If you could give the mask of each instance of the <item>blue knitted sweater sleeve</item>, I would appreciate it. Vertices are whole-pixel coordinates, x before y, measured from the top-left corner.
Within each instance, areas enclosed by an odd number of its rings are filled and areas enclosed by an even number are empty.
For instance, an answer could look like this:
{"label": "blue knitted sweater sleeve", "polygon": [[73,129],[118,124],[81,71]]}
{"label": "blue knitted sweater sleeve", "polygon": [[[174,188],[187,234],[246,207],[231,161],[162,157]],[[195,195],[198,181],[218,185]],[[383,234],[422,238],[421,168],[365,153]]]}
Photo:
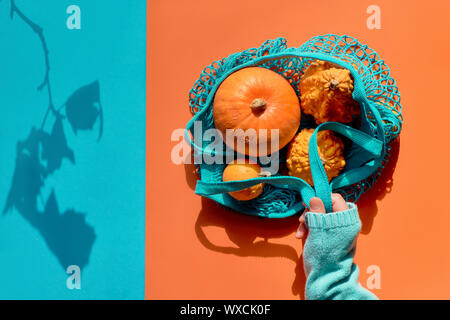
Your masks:
{"label": "blue knitted sweater sleeve", "polygon": [[326,299],[347,300],[378,299],[375,295],[361,286],[358,280],[359,274],[358,268],[353,262],[356,246],[356,239],[361,227],[361,223],[358,215],[358,211],[356,205],[352,203],[348,203],[349,209],[344,211],[324,214],[318,213],[307,212],[305,219],[309,233],[304,248],[303,255],[305,272],[307,277],[306,286],[306,299],[311,300]]}

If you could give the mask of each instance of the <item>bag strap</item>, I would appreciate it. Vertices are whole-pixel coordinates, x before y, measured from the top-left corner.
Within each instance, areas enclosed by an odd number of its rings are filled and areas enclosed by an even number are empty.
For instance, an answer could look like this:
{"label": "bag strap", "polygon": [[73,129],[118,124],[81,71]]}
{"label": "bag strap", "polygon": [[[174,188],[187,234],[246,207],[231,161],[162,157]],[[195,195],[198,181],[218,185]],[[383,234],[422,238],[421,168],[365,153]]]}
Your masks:
{"label": "bag strap", "polygon": [[197,183],[195,193],[202,196],[207,196],[222,193],[227,193],[242,190],[261,183],[268,183],[278,187],[293,190],[298,190],[301,194],[303,200],[309,204],[310,199],[315,196],[315,191],[309,184],[300,178],[283,176],[273,176],[271,177],[261,177],[245,180],[222,182],[206,182],[198,179]]}
{"label": "bag strap", "polygon": [[[327,212],[332,212],[332,204],[331,200],[332,186],[328,183],[328,179],[318,152],[317,139],[317,133],[324,130],[332,130],[348,138],[373,156],[376,161],[382,157],[384,146],[382,141],[367,134],[361,131],[337,122],[328,122],[320,125],[316,128],[309,142],[309,157],[312,175],[314,183],[314,189],[306,182],[302,179],[294,177],[279,176],[267,177],[261,177],[244,180],[224,182],[207,182],[199,180],[196,187],[196,194],[207,196],[222,193],[226,193],[245,189],[260,183],[268,183],[283,188],[300,191],[307,208],[312,197],[318,197],[322,199]],[[353,169],[346,173],[352,178],[353,177],[359,181],[373,173],[379,166],[369,163],[359,168]]]}
{"label": "bag strap", "polygon": [[384,160],[386,151],[384,146],[386,145],[384,127],[383,122],[380,115],[378,110],[372,101],[367,107],[371,112],[374,118],[377,125],[376,128],[376,136],[378,140],[382,143],[383,147],[379,156],[374,159],[367,161],[365,165],[361,167],[353,169],[335,178],[331,183],[332,190],[334,189],[346,186],[357,183],[373,174],[382,164],[383,160]]}
{"label": "bag strap", "polygon": [[[334,122],[327,122],[319,125],[315,130],[309,141],[309,158],[311,170],[316,196],[320,198],[323,202],[326,210],[326,212],[332,212],[332,199],[331,201],[332,186],[328,181],[327,175],[324,168],[318,152],[317,137],[318,132],[326,130],[330,130],[338,133],[346,137],[366,151],[373,155],[374,159],[380,159],[382,154],[384,145],[382,141],[367,134],[361,131],[340,123]],[[355,177],[359,181],[363,179],[362,176],[369,176],[377,167],[367,164],[362,167],[350,170],[343,176]]]}
{"label": "bag strap", "polygon": [[[194,115],[189,121],[186,126],[184,133],[184,138],[187,143],[194,149],[194,151],[199,153],[200,154],[211,154],[211,152],[207,148],[203,147],[203,140],[201,140],[200,144],[198,144],[195,138],[195,136],[192,140],[190,136],[190,131],[194,137],[195,129],[195,125],[196,121],[201,122],[200,118],[204,114],[205,110],[201,110],[201,111]],[[219,155],[229,157],[233,157],[234,155],[234,151],[219,151],[221,150],[217,151],[216,150],[216,155]],[[224,149],[228,150],[228,148]],[[220,134],[219,130],[218,133]]]}

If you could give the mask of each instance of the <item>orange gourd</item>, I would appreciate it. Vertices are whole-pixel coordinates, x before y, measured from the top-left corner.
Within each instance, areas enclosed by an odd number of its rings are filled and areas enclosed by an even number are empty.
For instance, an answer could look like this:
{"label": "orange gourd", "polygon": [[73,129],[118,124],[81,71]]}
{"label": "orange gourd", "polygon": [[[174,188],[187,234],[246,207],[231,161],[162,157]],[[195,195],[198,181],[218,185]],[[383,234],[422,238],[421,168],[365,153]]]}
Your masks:
{"label": "orange gourd", "polygon": [[[215,126],[222,134],[227,145],[233,149],[246,155],[261,156],[277,151],[287,145],[297,132],[300,122],[301,113],[299,100],[293,88],[285,78],[277,73],[268,69],[260,67],[249,67],[234,72],[223,81],[216,92],[213,104],[213,117]],[[271,146],[272,142],[276,137],[271,135],[271,129],[278,129],[278,145]],[[235,129],[233,139],[226,139],[228,129]],[[260,135],[260,129],[266,129],[266,135]],[[248,130],[253,129],[253,136]],[[262,146],[265,150],[259,147]]]}
{"label": "orange gourd", "polygon": [[302,109],[305,114],[313,115],[317,124],[329,121],[333,121],[347,123],[352,121],[354,115],[358,115],[360,112],[359,104],[352,98],[353,88],[353,81],[350,71],[330,62],[317,60],[308,67],[301,79],[299,84],[301,105]]}
{"label": "orange gourd", "polygon": [[[259,165],[251,163],[247,160],[243,163],[238,163],[236,159],[235,161],[227,165],[223,173],[223,181],[225,182],[230,181],[243,180],[255,178],[261,176],[261,169]],[[259,196],[263,191],[264,183],[263,183],[238,191],[230,192],[229,195],[236,199],[240,201],[247,201],[255,198]]]}
{"label": "orange gourd", "polygon": [[[309,160],[309,141],[315,129],[303,129],[294,139],[289,146],[286,163],[289,171],[289,175],[301,178],[311,185],[314,185],[313,182]],[[318,132],[317,137],[317,141],[319,154],[329,181],[333,178],[336,177],[345,166],[345,160],[343,155],[344,145],[341,139],[331,131],[326,130]]]}

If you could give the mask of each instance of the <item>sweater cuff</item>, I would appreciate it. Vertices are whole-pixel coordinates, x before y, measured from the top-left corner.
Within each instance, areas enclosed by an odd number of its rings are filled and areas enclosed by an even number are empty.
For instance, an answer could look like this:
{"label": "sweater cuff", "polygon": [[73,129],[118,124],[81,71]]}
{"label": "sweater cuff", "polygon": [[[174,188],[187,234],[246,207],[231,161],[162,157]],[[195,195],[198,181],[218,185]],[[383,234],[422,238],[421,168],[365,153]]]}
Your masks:
{"label": "sweater cuff", "polygon": [[306,225],[308,229],[312,228],[321,229],[328,229],[348,226],[357,225],[361,223],[359,217],[357,207],[354,203],[347,202],[349,209],[343,211],[328,213],[319,213],[307,212],[305,218]]}

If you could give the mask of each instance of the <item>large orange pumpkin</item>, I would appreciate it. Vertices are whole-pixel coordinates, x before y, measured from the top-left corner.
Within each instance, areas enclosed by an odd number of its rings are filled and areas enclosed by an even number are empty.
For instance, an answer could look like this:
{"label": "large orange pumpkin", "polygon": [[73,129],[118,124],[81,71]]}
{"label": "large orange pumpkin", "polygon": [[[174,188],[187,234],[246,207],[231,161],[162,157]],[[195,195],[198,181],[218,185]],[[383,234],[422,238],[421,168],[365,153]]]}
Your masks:
{"label": "large orange pumpkin", "polygon": [[[223,135],[226,144],[238,152],[253,156],[263,156],[279,150],[289,143],[296,133],[299,127],[301,114],[299,100],[294,90],[286,79],[277,73],[268,69],[260,67],[248,67],[233,73],[223,81],[216,92],[213,104],[213,117],[215,126]],[[271,134],[271,129],[278,129],[278,144],[271,145],[276,136]],[[227,129],[232,129],[234,134],[231,139],[226,139]],[[266,135],[259,129],[266,129]],[[253,135],[249,129],[255,130]]]}

